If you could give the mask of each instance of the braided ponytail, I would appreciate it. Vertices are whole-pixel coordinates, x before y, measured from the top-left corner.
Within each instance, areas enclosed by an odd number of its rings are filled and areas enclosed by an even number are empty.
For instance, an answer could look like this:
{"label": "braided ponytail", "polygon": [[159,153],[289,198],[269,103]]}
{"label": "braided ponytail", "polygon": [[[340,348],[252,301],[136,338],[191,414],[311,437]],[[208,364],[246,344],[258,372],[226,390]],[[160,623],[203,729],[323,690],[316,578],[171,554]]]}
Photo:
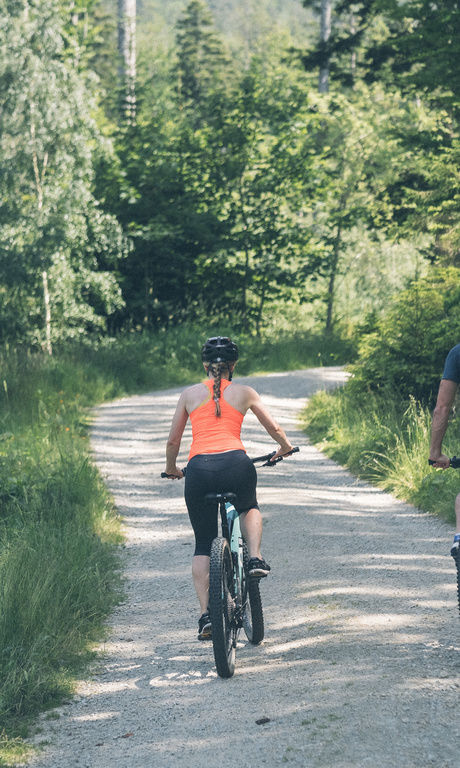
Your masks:
{"label": "braided ponytail", "polygon": [[214,379],[213,394],[213,399],[215,403],[215,415],[219,418],[221,415],[220,401],[221,393],[221,384],[222,372],[225,370],[230,371],[228,363],[224,362],[220,362],[218,363],[213,363],[208,367]]}

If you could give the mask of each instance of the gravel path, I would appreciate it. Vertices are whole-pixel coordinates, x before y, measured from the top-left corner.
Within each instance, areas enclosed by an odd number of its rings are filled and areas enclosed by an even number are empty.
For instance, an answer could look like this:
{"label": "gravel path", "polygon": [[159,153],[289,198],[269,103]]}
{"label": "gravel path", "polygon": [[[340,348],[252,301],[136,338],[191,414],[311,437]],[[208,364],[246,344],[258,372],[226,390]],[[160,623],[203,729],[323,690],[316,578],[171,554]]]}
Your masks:
{"label": "gravel path", "polygon": [[[264,553],[272,566],[272,575],[261,585],[266,619],[266,639],[260,647],[239,644],[235,676],[221,681],[214,671],[211,645],[196,641],[197,604],[190,578],[192,536],[182,496],[183,483],[160,480],[166,436],[179,389],[132,397],[104,405],[97,412],[92,438],[96,460],[125,519],[127,600],[113,615],[111,635],[90,678],[80,683],[77,698],[57,711],[59,719],[43,719],[40,739],[50,742],[32,763],[35,768],[217,768],[231,762],[243,768],[289,765],[305,768],[458,768],[460,764],[458,716],[459,688],[459,625],[455,597],[453,563],[448,553],[452,529],[358,480],[312,447],[296,426],[296,414],[313,391],[339,384],[345,376],[339,369],[328,368],[253,378],[252,382],[301,452],[272,470],[259,470],[259,499],[264,518]],[[270,450],[270,441],[251,415],[245,421],[243,439],[251,456]],[[182,456],[190,439],[187,431]]]}

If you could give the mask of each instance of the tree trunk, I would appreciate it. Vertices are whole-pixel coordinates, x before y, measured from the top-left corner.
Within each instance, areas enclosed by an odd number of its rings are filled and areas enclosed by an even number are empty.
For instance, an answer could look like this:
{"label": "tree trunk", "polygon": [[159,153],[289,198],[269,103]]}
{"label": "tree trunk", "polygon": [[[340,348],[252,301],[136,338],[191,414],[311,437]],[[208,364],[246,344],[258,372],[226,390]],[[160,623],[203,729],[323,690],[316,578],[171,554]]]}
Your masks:
{"label": "tree trunk", "polygon": [[43,282],[43,288],[45,311],[45,319],[46,341],[46,350],[50,356],[52,355],[51,332],[51,322],[50,299],[48,285],[48,277],[47,272],[45,269],[42,274]]}
{"label": "tree trunk", "polygon": [[122,97],[122,112],[128,123],[133,124],[135,120],[136,112],[136,95],[135,90],[136,68],[136,0],[118,0],[118,42],[119,64],[119,73]]}
{"label": "tree trunk", "polygon": [[[356,52],[353,48],[351,55],[351,60],[350,65],[352,82],[354,83],[356,72]],[[356,21],[355,16],[352,12],[350,23],[350,31],[353,36],[356,31]]]}
{"label": "tree trunk", "polygon": [[341,240],[341,223],[338,222],[336,235],[334,243],[329,282],[328,291],[327,312],[326,325],[325,329],[327,335],[332,332],[333,320],[333,314],[335,294],[335,284],[339,259]]}
{"label": "tree trunk", "polygon": [[244,192],[241,178],[239,181],[239,194],[241,210],[241,216],[243,223],[244,232],[243,241],[243,249],[245,254],[244,273],[241,297],[241,318],[243,327],[245,330],[249,330],[249,325],[247,308],[247,295],[249,284],[250,258],[250,253],[248,239],[249,226],[244,205]]}
{"label": "tree trunk", "polygon": [[331,20],[332,0],[321,0],[320,42],[320,62],[319,81],[318,88],[320,93],[327,93],[329,89],[329,54],[328,45],[331,32]]}
{"label": "tree trunk", "polygon": [[[33,102],[30,106],[31,114],[30,136],[33,147],[32,152],[32,160],[35,182],[37,197],[37,205],[38,211],[42,211],[44,200],[44,182],[47,169],[49,156],[47,151],[44,152],[40,170],[40,164],[38,154],[35,147],[36,139],[36,132],[34,118],[35,110]],[[51,312],[47,270],[42,270],[43,292],[45,311],[45,347],[49,355],[52,355],[51,332]]]}
{"label": "tree trunk", "polygon": [[266,293],[266,288],[267,284],[265,282],[262,287],[262,291],[260,297],[259,305],[256,320],[256,334],[258,338],[260,338],[261,332],[261,325]]}

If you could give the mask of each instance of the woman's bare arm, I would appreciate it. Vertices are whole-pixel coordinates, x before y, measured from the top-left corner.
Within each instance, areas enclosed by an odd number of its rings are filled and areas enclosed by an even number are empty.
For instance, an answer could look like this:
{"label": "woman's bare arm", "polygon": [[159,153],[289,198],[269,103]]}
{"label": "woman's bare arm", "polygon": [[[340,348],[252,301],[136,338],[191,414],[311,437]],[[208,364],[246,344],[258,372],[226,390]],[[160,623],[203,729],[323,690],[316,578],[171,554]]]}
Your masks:
{"label": "woman's bare arm", "polygon": [[292,446],[284,431],[273,418],[267,408],[266,408],[257,392],[250,387],[250,396],[249,407],[270,436],[280,445],[280,449],[278,450],[273,458],[277,458],[284,455],[292,450]]}
{"label": "woman's bare arm", "polygon": [[183,473],[177,467],[176,462],[180,447],[183,434],[188,418],[188,413],[185,406],[185,392],[183,392],[179,399],[171,425],[170,431],[166,447],[166,464],[165,473],[179,477],[183,477]]}

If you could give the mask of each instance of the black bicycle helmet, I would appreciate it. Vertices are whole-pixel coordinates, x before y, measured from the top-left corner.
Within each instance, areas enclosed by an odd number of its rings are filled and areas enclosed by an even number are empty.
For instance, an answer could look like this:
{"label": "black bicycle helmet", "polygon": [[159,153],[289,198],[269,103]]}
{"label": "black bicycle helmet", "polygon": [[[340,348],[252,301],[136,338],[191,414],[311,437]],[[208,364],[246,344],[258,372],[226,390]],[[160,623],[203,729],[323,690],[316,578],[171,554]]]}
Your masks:
{"label": "black bicycle helmet", "polygon": [[201,354],[202,361],[206,363],[225,362],[236,362],[238,359],[238,347],[229,337],[215,337],[209,338],[202,347]]}

